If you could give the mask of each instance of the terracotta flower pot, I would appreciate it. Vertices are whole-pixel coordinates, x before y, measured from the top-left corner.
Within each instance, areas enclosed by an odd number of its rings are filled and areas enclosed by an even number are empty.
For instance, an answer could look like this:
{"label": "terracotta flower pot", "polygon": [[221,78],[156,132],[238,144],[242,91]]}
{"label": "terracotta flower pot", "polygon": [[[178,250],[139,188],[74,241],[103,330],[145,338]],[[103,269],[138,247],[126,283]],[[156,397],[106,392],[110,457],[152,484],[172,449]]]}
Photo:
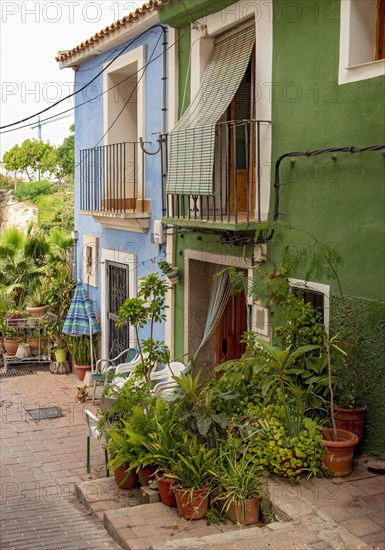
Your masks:
{"label": "terracotta flower pot", "polygon": [[185,489],[178,489],[174,489],[179,516],[187,520],[195,520],[202,519],[206,512],[208,507],[208,495],[206,489],[197,489],[192,492],[192,498],[190,498],[191,492]]}
{"label": "terracotta flower pot", "polygon": [[4,348],[7,354],[13,357],[16,353],[18,348],[21,341],[21,338],[12,338],[10,339],[4,339],[3,342]]}
{"label": "terracotta flower pot", "polygon": [[367,408],[366,406],[361,406],[353,409],[349,409],[337,407],[334,408],[334,414],[336,426],[339,429],[345,430],[355,433],[360,440],[364,439],[363,438],[365,433],[365,419]]}
{"label": "terracotta flower pot", "polygon": [[73,367],[74,371],[77,375],[80,381],[83,381],[85,377],[86,372],[92,371],[91,370],[91,366],[89,365],[78,365],[74,364]]}
{"label": "terracotta flower pot", "polygon": [[40,353],[42,353],[45,347],[46,343],[46,341],[42,339],[40,341],[40,346],[39,343],[39,339],[37,338],[27,338],[27,343],[30,347],[32,355],[37,355]]}
{"label": "terracotta flower pot", "polygon": [[139,479],[141,486],[148,486],[150,482],[154,480],[155,473],[157,469],[155,466],[149,465],[139,469],[138,473]]}
{"label": "terracotta flower pot", "polygon": [[32,318],[39,318],[43,316],[47,313],[48,309],[48,306],[41,306],[35,307],[28,306],[26,309]]}
{"label": "terracotta flower pot", "polygon": [[[114,475],[115,481],[118,487],[125,490],[134,488],[138,486],[138,476],[134,470],[130,470],[130,466],[127,464],[120,467],[114,471]],[[129,472],[127,476],[127,471]]]}
{"label": "terracotta flower pot", "polygon": [[354,449],[359,440],[357,436],[353,433],[345,430],[337,429],[337,440],[334,440],[334,430],[331,428],[324,428],[323,433],[324,437],[322,442],[325,447],[325,450],[323,460],[324,466],[337,477],[341,477],[349,475],[352,470],[352,466]]}
{"label": "terracotta flower pot", "polygon": [[162,503],[167,506],[172,507],[176,507],[176,499],[174,491],[172,487],[174,480],[166,478],[156,474],[156,478],[158,485],[159,493]]}
{"label": "terracotta flower pot", "polygon": [[244,503],[240,502],[234,503],[231,504],[226,514],[229,519],[236,524],[244,525],[248,525],[257,523],[259,519],[259,513],[260,497],[255,497],[253,498],[247,499]]}

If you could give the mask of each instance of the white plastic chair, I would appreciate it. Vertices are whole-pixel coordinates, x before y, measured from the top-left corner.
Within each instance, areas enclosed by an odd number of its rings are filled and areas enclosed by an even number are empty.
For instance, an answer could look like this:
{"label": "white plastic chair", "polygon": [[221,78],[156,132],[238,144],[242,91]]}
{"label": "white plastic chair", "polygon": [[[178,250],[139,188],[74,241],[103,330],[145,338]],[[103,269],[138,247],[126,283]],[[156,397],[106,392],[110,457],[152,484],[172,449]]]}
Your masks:
{"label": "white plastic chair", "polygon": [[156,384],[153,390],[155,396],[161,398],[167,402],[172,402],[177,398],[179,385],[176,381],[172,380],[167,382],[160,382]]}
{"label": "white plastic chair", "polygon": [[[83,409],[83,417],[85,421],[87,428],[87,459],[86,468],[88,475],[91,471],[90,464],[90,443],[91,437],[95,439],[99,439],[105,444],[107,440],[104,433],[100,439],[100,432],[97,427],[97,423],[99,422],[99,418],[95,415],[88,409]],[[109,477],[108,460],[108,456],[107,449],[105,449],[105,465],[107,477]]]}
{"label": "white plastic chair", "polygon": [[[114,358],[110,359],[99,359],[96,364],[96,368],[95,373],[92,374],[93,382],[93,393],[92,404],[95,401],[96,389],[97,384],[100,383],[104,384],[110,379],[112,374],[116,371],[117,367],[121,365],[128,365],[139,358],[139,352],[134,348],[129,348],[120,353],[119,355]],[[120,362],[128,357],[130,357],[129,361],[125,363]]]}
{"label": "white plastic chair", "polygon": [[167,382],[174,382],[173,376],[179,376],[187,368],[184,364],[180,362],[172,362],[160,370],[154,371],[151,373],[150,378],[152,381]]}

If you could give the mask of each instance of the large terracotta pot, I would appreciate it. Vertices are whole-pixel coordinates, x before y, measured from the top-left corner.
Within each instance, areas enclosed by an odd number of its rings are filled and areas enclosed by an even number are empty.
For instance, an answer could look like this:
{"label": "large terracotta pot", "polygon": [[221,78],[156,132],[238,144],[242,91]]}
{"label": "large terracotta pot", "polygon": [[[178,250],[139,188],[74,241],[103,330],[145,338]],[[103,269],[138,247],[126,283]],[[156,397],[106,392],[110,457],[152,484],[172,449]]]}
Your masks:
{"label": "large terracotta pot", "polygon": [[179,516],[187,520],[195,520],[202,519],[207,511],[208,505],[208,495],[206,489],[197,489],[192,492],[192,498],[190,498],[191,492],[185,489],[178,489],[174,489]]}
{"label": "large terracotta pot", "polygon": [[325,450],[323,460],[324,466],[337,477],[341,477],[349,475],[352,470],[353,457],[354,449],[359,440],[355,433],[344,430],[336,429],[337,439],[334,441],[334,430],[331,428],[323,428],[323,438],[322,442],[325,447]]}
{"label": "large terracotta pot", "polygon": [[159,494],[162,502],[165,506],[176,507],[176,499],[174,491],[172,487],[174,480],[166,478],[156,474],[156,478],[158,485]]}
{"label": "large terracotta pot", "polygon": [[140,484],[143,486],[147,486],[154,480],[157,467],[150,465],[144,467],[139,469],[138,473],[139,479]]}
{"label": "large terracotta pot", "polygon": [[[115,482],[120,489],[132,489],[138,486],[138,477],[134,469],[130,471],[130,466],[127,464],[120,467],[114,471]],[[127,471],[129,472],[127,476]]]}
{"label": "large terracotta pot", "polygon": [[236,524],[244,525],[248,525],[257,523],[259,519],[259,512],[260,498],[258,497],[247,499],[243,504],[242,502],[232,503],[226,513],[227,517]]}
{"label": "large terracotta pot", "polygon": [[334,414],[336,426],[339,429],[345,430],[355,433],[360,440],[364,439],[363,438],[365,433],[365,419],[367,408],[366,406],[361,406],[353,409],[349,409],[337,407],[334,408]]}
{"label": "large terracotta pot", "polygon": [[78,365],[74,364],[73,367],[74,371],[77,375],[80,381],[83,381],[87,372],[91,371],[91,366],[89,365]]}
{"label": "large terracotta pot", "polygon": [[13,338],[7,339],[5,338],[3,341],[3,345],[5,350],[8,355],[13,356],[16,354],[18,348],[21,341],[21,338],[15,338],[17,337]]}
{"label": "large terracotta pot", "polygon": [[33,307],[29,306],[26,308],[31,317],[35,318],[39,318],[43,316],[47,313],[48,309],[48,306],[43,306]]}

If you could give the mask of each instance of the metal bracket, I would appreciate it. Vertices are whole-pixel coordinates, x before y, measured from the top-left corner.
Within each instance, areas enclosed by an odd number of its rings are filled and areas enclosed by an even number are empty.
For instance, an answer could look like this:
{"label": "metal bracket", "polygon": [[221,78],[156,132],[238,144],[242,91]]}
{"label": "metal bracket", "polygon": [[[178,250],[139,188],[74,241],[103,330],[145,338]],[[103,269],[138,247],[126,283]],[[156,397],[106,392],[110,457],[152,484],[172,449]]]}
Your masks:
{"label": "metal bracket", "polygon": [[147,148],[144,147],[144,143],[142,138],[140,136],[139,140],[140,146],[144,153],[148,155],[155,155],[159,153],[161,149],[162,145],[163,139],[162,135],[160,134],[158,139],[155,141],[157,141],[159,145],[156,151],[152,152],[145,149]]}

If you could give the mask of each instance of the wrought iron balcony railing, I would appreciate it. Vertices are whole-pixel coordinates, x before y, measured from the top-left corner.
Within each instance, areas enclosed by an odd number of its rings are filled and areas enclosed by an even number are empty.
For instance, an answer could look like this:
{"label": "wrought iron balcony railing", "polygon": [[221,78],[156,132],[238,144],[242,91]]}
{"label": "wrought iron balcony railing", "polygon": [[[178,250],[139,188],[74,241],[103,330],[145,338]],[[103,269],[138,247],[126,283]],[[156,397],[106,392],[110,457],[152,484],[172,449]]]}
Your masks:
{"label": "wrought iron balcony railing", "polygon": [[163,191],[163,215],[166,222],[181,225],[216,223],[228,226],[244,226],[261,221],[261,150],[264,140],[262,136],[271,123],[267,121],[248,120],[220,122],[216,126],[213,189],[213,195],[171,194],[167,193],[166,187],[167,175],[167,140],[164,140],[163,163],[164,184]]}
{"label": "wrought iron balcony railing", "polygon": [[144,154],[138,142],[125,142],[88,149],[80,150],[80,208],[82,212],[93,214],[122,216],[132,214],[148,214],[150,207],[149,201],[145,199],[145,190],[143,169],[144,165]]}

